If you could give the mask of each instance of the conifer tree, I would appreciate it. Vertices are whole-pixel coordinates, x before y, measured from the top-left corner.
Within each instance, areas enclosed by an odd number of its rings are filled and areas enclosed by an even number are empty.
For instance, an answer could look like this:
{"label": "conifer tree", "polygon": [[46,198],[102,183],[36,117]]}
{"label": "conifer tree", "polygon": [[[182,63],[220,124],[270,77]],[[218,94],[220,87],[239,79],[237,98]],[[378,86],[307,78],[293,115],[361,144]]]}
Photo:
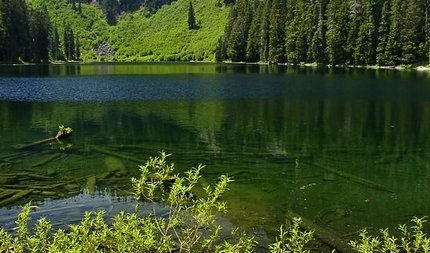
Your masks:
{"label": "conifer tree", "polygon": [[81,52],[80,47],[79,37],[77,36],[76,35],[75,50],[75,60],[80,60],[81,56]]}
{"label": "conifer tree", "polygon": [[300,35],[299,27],[299,23],[301,23],[301,17],[299,16],[300,12],[299,7],[299,0],[288,0],[288,6],[286,16],[286,36],[285,40],[286,56],[287,61],[291,63],[297,63],[299,58],[298,54],[297,45],[298,38]]}
{"label": "conifer tree", "polygon": [[78,13],[81,14],[82,14],[82,8],[81,1],[79,1],[78,4]]}
{"label": "conifer tree", "polygon": [[430,64],[430,0],[425,0],[425,5],[424,3],[425,9],[425,22],[424,27],[425,33],[425,37],[424,54],[427,54],[428,64]]}
{"label": "conifer tree", "polygon": [[50,48],[51,54],[52,59],[57,60],[58,60],[62,59],[60,48],[60,41],[57,27],[54,26],[52,30],[51,40],[51,44]]}
{"label": "conifer tree", "polygon": [[345,64],[347,59],[347,49],[346,51],[348,28],[347,29],[348,19],[348,2],[343,0],[332,0],[327,7],[327,30],[326,34],[327,42],[327,51],[330,65]]}
{"label": "conifer tree", "polygon": [[424,37],[424,31],[420,28],[424,25],[423,19],[423,15],[424,11],[421,10],[420,0],[408,0],[410,1],[405,1],[402,9],[404,13],[402,20],[402,25],[400,33],[401,46],[402,58],[402,62],[406,64],[410,63],[417,59],[418,57],[419,50],[417,50],[419,47],[421,39]]}
{"label": "conifer tree", "polygon": [[391,0],[385,0],[383,4],[382,12],[381,14],[381,18],[378,30],[378,43],[376,51],[377,55],[376,58],[378,66],[379,65],[387,65],[388,63],[387,58],[386,60],[387,53],[386,51],[388,40],[390,25],[390,18]]}
{"label": "conifer tree", "polygon": [[271,10],[272,2],[272,0],[265,0],[264,3],[264,7],[262,13],[261,26],[261,30],[260,57],[260,61],[267,62],[269,58],[269,54],[270,38],[269,34],[270,32],[270,22],[269,18]]}
{"label": "conifer tree", "polygon": [[72,28],[71,28],[70,24],[66,23],[64,27],[64,34],[63,38],[64,46],[64,52],[66,60],[74,60],[75,58],[75,40]]}
{"label": "conifer tree", "polygon": [[45,5],[31,10],[29,14],[29,30],[30,42],[27,56],[28,56],[27,60],[34,62],[47,62],[49,59],[49,53],[50,39],[49,41],[51,26],[50,21],[47,9]]}
{"label": "conifer tree", "polygon": [[[349,64],[357,64],[354,59],[357,58],[356,47],[356,42],[358,38],[361,24],[363,23],[363,17],[364,13],[363,0],[349,0],[349,17],[348,34],[348,38],[345,47],[347,56],[347,60]],[[360,57],[361,59],[361,54]]]}
{"label": "conifer tree", "polygon": [[194,8],[192,3],[190,0],[189,4],[188,13],[188,28],[191,29],[196,29],[197,27],[196,23],[195,14]]}
{"label": "conifer tree", "polygon": [[258,62],[260,59],[260,49],[261,27],[261,22],[263,10],[263,8],[261,8],[260,1],[254,1],[253,6],[253,12],[254,14],[251,23],[250,27],[247,41],[246,54],[246,60],[249,62]]}
{"label": "conifer tree", "polygon": [[284,60],[285,50],[285,46],[284,42],[285,34],[285,12],[284,14],[285,6],[285,0],[273,0],[270,15],[270,19],[269,42],[269,59],[268,57],[269,62],[276,63],[286,61]]}
{"label": "conifer tree", "polygon": [[374,11],[376,7],[374,0],[363,0],[363,5],[362,20],[359,26],[358,36],[354,44],[353,59],[355,64],[366,64],[368,65],[376,63],[376,54],[377,34],[375,22]]}
{"label": "conifer tree", "polygon": [[29,58],[25,55],[28,53],[29,39],[28,13],[27,9],[27,5],[25,0],[6,0],[0,1],[0,8],[1,18],[0,23],[2,23],[3,31],[2,46],[3,50],[0,54],[0,61],[17,62],[19,58],[24,59]]}
{"label": "conifer tree", "polygon": [[231,27],[231,31],[228,38],[227,57],[233,61],[246,61],[246,54],[247,38],[252,18],[252,10],[248,0],[237,0],[236,4],[233,8],[232,12],[236,13],[232,16],[235,19],[229,20]]}
{"label": "conifer tree", "polygon": [[318,63],[324,63],[325,61],[325,50],[326,46],[325,39],[325,34],[326,30],[324,17],[325,11],[325,0],[321,0],[317,6],[317,18],[318,16],[317,22],[317,26],[312,37],[311,44],[309,50],[309,60]]}
{"label": "conifer tree", "polygon": [[116,24],[117,20],[116,19],[116,15],[119,9],[119,4],[118,0],[101,0],[101,7],[104,13],[109,24],[112,25]]}
{"label": "conifer tree", "polygon": [[391,8],[390,13],[390,27],[388,35],[386,48],[385,53],[386,64],[391,65],[396,65],[400,63],[401,44],[400,40],[401,18],[401,0],[392,0]]}

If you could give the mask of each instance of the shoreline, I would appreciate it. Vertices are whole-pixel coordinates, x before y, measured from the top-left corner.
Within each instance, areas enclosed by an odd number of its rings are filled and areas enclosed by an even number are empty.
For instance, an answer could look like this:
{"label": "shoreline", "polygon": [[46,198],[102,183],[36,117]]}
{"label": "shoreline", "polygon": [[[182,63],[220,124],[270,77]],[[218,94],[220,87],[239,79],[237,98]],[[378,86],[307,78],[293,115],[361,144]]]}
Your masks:
{"label": "shoreline", "polygon": [[72,64],[75,65],[106,64],[174,64],[187,63],[194,64],[192,63],[207,64],[228,64],[247,65],[266,65],[283,66],[306,67],[311,67],[342,68],[346,69],[350,68],[355,69],[362,69],[385,70],[394,70],[398,71],[413,70],[421,72],[430,72],[430,65],[419,65],[415,66],[407,65],[393,65],[389,66],[369,65],[331,65],[327,64],[307,63],[302,64],[286,63],[253,62],[233,62],[229,61],[225,62],[201,61],[71,61],[67,62],[63,61],[51,61],[53,62],[41,63],[0,63],[0,67],[5,66],[21,66],[64,65]]}

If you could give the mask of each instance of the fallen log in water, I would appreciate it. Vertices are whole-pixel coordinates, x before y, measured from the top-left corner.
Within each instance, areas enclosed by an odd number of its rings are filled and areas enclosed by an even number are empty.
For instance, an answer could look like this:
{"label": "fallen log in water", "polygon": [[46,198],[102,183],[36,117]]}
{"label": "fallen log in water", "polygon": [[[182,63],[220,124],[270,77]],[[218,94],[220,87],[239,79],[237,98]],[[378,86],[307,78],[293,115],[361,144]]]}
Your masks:
{"label": "fallen log in water", "polygon": [[36,167],[44,165],[52,161],[54,161],[60,158],[63,154],[61,153],[57,153],[52,155],[51,155],[33,164],[32,167]]}
{"label": "fallen log in water", "polygon": [[15,194],[1,201],[0,202],[0,206],[2,206],[6,205],[10,203],[12,203],[28,195],[34,191],[32,190],[23,190],[21,191],[16,191]]}
{"label": "fallen log in water", "polygon": [[10,162],[16,159],[20,159],[19,158],[27,156],[30,152],[26,151],[19,151],[21,152],[17,152],[0,156],[0,160],[3,160],[7,162]]}
{"label": "fallen log in water", "polygon": [[21,181],[22,181],[30,179],[43,180],[51,180],[52,178],[47,176],[30,173],[22,172],[18,172],[20,173],[9,173],[3,174],[5,173],[0,174],[0,178],[5,177],[18,177],[20,182]]}
{"label": "fallen log in water", "polygon": [[93,145],[91,145],[89,150],[93,150],[99,153],[124,159],[128,160],[141,164],[144,162],[136,158],[122,154],[117,152],[111,151],[102,147]]}
{"label": "fallen log in water", "polygon": [[72,134],[73,130],[72,128],[68,127],[60,126],[56,136],[42,140],[34,142],[29,144],[21,145],[17,146],[16,148],[20,150],[26,149],[43,144],[49,143],[53,141],[63,139],[68,137]]}
{"label": "fallen log in water", "polygon": [[390,193],[395,193],[394,191],[382,185],[378,184],[374,182],[354,175],[341,171],[326,167],[313,163],[310,165],[320,168],[337,175],[346,179],[350,181],[367,187],[373,189]]}
{"label": "fallen log in water", "polygon": [[6,199],[7,198],[11,196],[17,192],[15,191],[1,189],[0,192],[0,200]]}
{"label": "fallen log in water", "polygon": [[350,253],[355,252],[351,246],[346,242],[332,232],[295,213],[290,210],[287,213],[287,219],[291,221],[295,218],[301,218],[301,222],[300,227],[305,230],[310,231],[314,231],[314,234],[317,239],[336,250],[337,252]]}

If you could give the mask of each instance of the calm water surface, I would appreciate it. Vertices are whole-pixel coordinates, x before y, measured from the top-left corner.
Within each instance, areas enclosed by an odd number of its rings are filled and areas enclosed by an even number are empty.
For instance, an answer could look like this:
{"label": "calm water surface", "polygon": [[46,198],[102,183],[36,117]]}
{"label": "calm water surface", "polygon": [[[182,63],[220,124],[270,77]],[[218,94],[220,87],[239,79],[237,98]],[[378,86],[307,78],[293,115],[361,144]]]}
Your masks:
{"label": "calm water surface", "polygon": [[[119,64],[24,66],[0,66],[0,191],[34,189],[27,197],[0,207],[0,226],[13,226],[12,218],[18,210],[15,206],[31,201],[40,207],[39,212],[66,223],[76,220],[83,211],[101,207],[114,211],[129,202],[130,177],[138,175],[138,163],[162,150],[173,154],[171,158],[180,172],[200,163],[206,164],[202,185],[215,182],[220,174],[227,174],[235,178],[225,198],[229,203],[228,217],[234,224],[273,233],[286,218],[286,213],[290,210],[347,238],[361,228],[367,227],[372,231],[407,222],[414,216],[430,215],[430,78],[426,73],[366,70],[347,70],[233,65],[197,64]],[[58,125],[69,125],[75,130],[71,138],[63,142],[34,147],[23,151],[16,147],[55,135]],[[119,159],[106,151],[122,155]]]}

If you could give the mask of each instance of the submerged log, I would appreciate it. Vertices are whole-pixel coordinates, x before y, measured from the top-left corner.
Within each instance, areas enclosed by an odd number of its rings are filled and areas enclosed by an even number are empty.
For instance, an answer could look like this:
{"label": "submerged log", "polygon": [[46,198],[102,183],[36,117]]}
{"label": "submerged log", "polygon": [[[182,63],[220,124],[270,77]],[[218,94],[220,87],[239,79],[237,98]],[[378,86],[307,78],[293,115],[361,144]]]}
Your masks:
{"label": "submerged log", "polygon": [[28,195],[34,191],[32,190],[21,190],[23,191],[18,191],[13,195],[12,196],[1,201],[0,202],[0,206],[3,206],[14,202],[22,198],[27,196]]}
{"label": "submerged log", "polygon": [[395,193],[394,191],[382,185],[378,184],[374,182],[354,175],[341,171],[326,167],[316,164],[312,163],[311,165],[316,166],[314,167],[320,168],[337,175],[346,179],[350,181],[367,187],[373,189],[390,193]]}
{"label": "submerged log", "polygon": [[46,158],[39,161],[32,165],[32,167],[36,167],[44,165],[52,161],[54,161],[60,158],[63,154],[59,153],[58,153],[51,155],[47,157]]}
{"label": "submerged log", "polygon": [[67,138],[68,137],[72,134],[73,130],[72,128],[68,127],[60,126],[56,136],[42,140],[38,141],[28,144],[22,145],[17,147],[18,150],[27,149],[36,146],[44,144],[49,143],[56,140],[58,141],[61,139]]}
{"label": "submerged log", "polygon": [[99,153],[124,159],[128,160],[141,164],[144,162],[136,158],[122,154],[117,152],[111,151],[102,147],[93,145],[91,145],[89,150],[93,150]]}
{"label": "submerged log", "polygon": [[14,184],[15,183],[18,181],[18,177],[14,175],[7,175],[9,176],[0,175],[0,185]]}
{"label": "submerged log", "polygon": [[1,191],[0,189],[0,200],[2,200],[7,198],[15,194],[16,192],[17,191],[6,190],[2,189]]}
{"label": "submerged log", "polygon": [[287,217],[291,222],[295,218],[300,217],[302,221],[300,225],[301,228],[308,231],[314,231],[314,234],[317,239],[336,250],[337,252],[350,253],[355,252],[351,246],[346,242],[332,232],[295,213],[290,210],[287,213]]}
{"label": "submerged log", "polygon": [[3,160],[9,162],[16,159],[23,157],[28,155],[30,153],[27,151],[20,151],[22,152],[18,152],[7,154],[0,156],[0,160]]}

